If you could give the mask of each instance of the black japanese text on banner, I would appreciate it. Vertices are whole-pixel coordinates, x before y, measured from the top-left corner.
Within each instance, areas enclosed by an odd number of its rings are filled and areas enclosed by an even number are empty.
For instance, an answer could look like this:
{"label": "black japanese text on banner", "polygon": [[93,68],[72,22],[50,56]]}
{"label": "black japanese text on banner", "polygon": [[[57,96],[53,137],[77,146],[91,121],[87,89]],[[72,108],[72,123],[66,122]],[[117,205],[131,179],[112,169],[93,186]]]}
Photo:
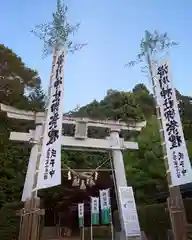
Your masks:
{"label": "black japanese text on banner", "polygon": [[56,53],[56,58],[55,65],[53,69],[53,76],[51,86],[50,97],[49,102],[47,108],[47,114],[44,133],[43,138],[42,150],[41,154],[39,170],[38,176],[37,189],[49,188],[61,184],[61,141],[62,129],[63,107],[64,80],[63,78],[64,74],[64,51],[59,49]]}
{"label": "black japanese text on banner", "polygon": [[167,59],[160,61],[153,71],[155,78],[155,84],[156,90],[157,100],[160,110],[160,114],[162,121],[162,125],[164,132],[165,142],[167,153],[168,163],[172,181],[172,185],[176,186],[188,183],[192,181],[192,170],[187,150],[183,132],[182,125],[180,118],[178,106],[175,89],[173,86],[170,66],[169,62]]}

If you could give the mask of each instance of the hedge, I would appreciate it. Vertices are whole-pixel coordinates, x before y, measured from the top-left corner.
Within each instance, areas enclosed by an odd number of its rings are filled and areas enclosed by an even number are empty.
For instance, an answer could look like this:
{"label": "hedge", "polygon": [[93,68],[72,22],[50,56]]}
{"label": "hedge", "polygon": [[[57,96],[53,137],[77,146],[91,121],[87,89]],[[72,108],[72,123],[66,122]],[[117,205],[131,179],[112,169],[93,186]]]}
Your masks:
{"label": "hedge", "polygon": [[150,205],[138,208],[138,212],[140,223],[141,228],[145,233],[149,239],[159,240],[163,240],[167,239],[167,232],[169,228],[170,230],[169,214],[167,210],[166,212],[166,204],[152,204],[154,205]]}
{"label": "hedge", "polygon": [[[171,228],[169,217],[169,213],[167,209],[167,204],[156,204],[140,207],[138,207],[138,211],[141,228],[146,234],[149,240],[150,239],[159,240],[163,240],[167,239],[167,233],[168,229],[172,229]],[[192,224],[192,199],[184,199],[184,203],[186,211],[186,215],[188,223]]]}

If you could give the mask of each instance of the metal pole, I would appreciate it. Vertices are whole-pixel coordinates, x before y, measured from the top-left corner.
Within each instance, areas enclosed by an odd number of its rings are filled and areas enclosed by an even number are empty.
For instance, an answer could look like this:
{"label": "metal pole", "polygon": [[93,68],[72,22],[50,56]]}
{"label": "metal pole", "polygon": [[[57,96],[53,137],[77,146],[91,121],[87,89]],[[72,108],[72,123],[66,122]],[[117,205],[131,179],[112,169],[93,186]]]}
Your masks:
{"label": "metal pole", "polygon": [[91,227],[90,236],[91,234],[90,239],[93,240],[93,235],[92,222],[92,197],[90,197],[90,206],[91,220]]}
{"label": "metal pole", "polygon": [[[186,228],[187,224],[184,206],[182,197],[179,186],[173,187],[172,184],[169,167],[168,162],[166,147],[162,126],[162,122],[160,114],[160,110],[158,104],[154,79],[152,67],[151,56],[150,58],[149,50],[146,55],[146,59],[148,64],[150,76],[152,84],[152,87],[156,105],[156,112],[157,118],[159,125],[159,129],[161,141],[162,148],[163,152],[166,171],[170,197],[170,201],[168,201],[168,206],[170,217],[173,232],[175,240],[186,240],[187,238]],[[174,208],[173,210],[177,211],[177,213],[172,211],[172,207]]]}
{"label": "metal pole", "polygon": [[82,238],[82,240],[84,240],[84,225],[83,225]]}
{"label": "metal pole", "polygon": [[93,234],[92,221],[92,212],[91,215],[91,233],[90,231],[91,236],[91,240],[93,240]]}
{"label": "metal pole", "polygon": [[110,210],[110,220],[111,234],[111,239],[114,240],[114,231],[112,218],[111,203],[111,196],[110,192],[111,194],[110,189],[108,189],[108,196],[110,207],[109,212]]}
{"label": "metal pole", "polygon": [[111,205],[110,208],[110,219],[111,233],[111,239],[114,240],[114,230],[113,225],[112,216]]}

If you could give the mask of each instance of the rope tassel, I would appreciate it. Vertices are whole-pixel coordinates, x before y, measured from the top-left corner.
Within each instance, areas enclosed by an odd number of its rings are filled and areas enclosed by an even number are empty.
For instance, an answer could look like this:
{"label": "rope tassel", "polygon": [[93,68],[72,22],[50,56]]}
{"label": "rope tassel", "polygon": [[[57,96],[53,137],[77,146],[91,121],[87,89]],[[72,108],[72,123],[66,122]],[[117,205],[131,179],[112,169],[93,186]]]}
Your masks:
{"label": "rope tassel", "polygon": [[72,172],[68,171],[68,180],[72,180],[71,173]]}
{"label": "rope tassel", "polygon": [[94,180],[93,179],[92,177],[90,180],[90,184],[89,182],[90,186],[94,186],[95,184]]}
{"label": "rope tassel", "polygon": [[98,178],[98,172],[95,172],[95,178],[94,176],[95,182]]}
{"label": "rope tassel", "polygon": [[82,180],[81,183],[80,189],[83,190],[85,190],[86,189],[85,180]]}
{"label": "rope tassel", "polygon": [[79,186],[79,181],[77,177],[75,176],[73,180],[72,186],[75,187]]}

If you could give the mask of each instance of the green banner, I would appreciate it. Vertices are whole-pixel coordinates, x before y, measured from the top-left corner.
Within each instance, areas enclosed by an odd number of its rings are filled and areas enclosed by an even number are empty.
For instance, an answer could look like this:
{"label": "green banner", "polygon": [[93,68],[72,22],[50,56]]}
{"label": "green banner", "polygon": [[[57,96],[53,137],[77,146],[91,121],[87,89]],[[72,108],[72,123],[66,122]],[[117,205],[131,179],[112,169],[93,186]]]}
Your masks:
{"label": "green banner", "polygon": [[81,229],[84,225],[84,219],[85,218],[81,217],[79,219],[79,226]]}
{"label": "green banner", "polygon": [[108,208],[106,208],[102,210],[101,213],[101,220],[102,224],[109,224],[111,219],[109,218],[111,218],[110,213],[110,209]]}
{"label": "green banner", "polygon": [[97,213],[92,213],[92,225],[98,225],[99,223],[99,214]]}

